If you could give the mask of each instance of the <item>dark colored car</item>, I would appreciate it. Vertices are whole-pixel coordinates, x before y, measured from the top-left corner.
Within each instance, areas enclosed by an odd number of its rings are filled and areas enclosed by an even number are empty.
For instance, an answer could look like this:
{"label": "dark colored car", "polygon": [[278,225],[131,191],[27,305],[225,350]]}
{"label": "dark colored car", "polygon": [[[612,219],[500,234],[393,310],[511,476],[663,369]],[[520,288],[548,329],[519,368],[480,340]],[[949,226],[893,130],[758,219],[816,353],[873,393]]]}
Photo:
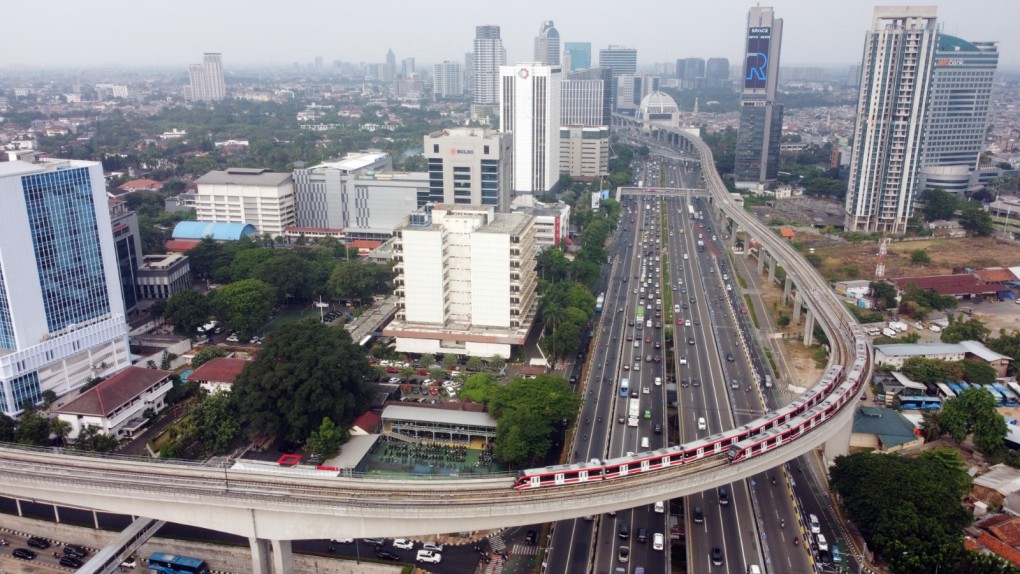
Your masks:
{"label": "dark colored car", "polygon": [[13,550],[12,555],[17,558],[25,560],[34,560],[36,557],[36,553],[28,549],[24,548],[17,548]]}
{"label": "dark colored car", "polygon": [[400,561],[401,557],[394,553],[385,550],[381,550],[376,554],[378,558],[383,560]]}
{"label": "dark colored car", "polygon": [[723,565],[723,553],[719,547],[713,547],[711,555],[711,558],[713,565],[719,566]]}
{"label": "dark colored car", "polygon": [[619,538],[624,539],[629,539],[630,532],[628,524],[624,522],[620,524],[618,530],[618,534]]}
{"label": "dark colored car", "polygon": [[534,530],[528,530],[525,537],[525,542],[530,545],[534,545],[537,540],[537,532]]}
{"label": "dark colored car", "polygon": [[84,563],[78,558],[68,555],[64,555],[59,561],[59,565],[62,566],[72,568],[80,568]]}
{"label": "dark colored car", "polygon": [[639,528],[637,532],[637,541],[640,543],[646,543],[648,537],[646,528]]}
{"label": "dark colored car", "polygon": [[726,359],[728,362],[732,362],[734,361],[734,357],[732,353],[727,353],[726,355]]}
{"label": "dark colored car", "polygon": [[63,554],[77,558],[81,558],[87,555],[87,551],[84,547],[77,545],[72,544],[68,544],[64,546],[63,550]]}
{"label": "dark colored car", "polygon": [[662,429],[661,424],[655,424],[653,428],[653,433],[659,435],[657,434],[662,434]]}
{"label": "dark colored car", "polygon": [[46,549],[50,547],[50,543],[46,540],[38,537],[32,537],[27,540],[28,546],[39,549]]}

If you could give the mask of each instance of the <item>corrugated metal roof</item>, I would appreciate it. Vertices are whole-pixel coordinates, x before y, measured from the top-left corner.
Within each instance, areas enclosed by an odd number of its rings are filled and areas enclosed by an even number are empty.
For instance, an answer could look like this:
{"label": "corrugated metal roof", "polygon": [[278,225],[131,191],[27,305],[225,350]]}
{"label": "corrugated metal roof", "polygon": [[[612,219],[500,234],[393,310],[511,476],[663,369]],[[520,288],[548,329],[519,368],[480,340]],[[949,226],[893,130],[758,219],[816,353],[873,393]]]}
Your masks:
{"label": "corrugated metal roof", "polygon": [[388,420],[406,420],[456,425],[467,425],[479,427],[496,427],[496,420],[487,413],[456,410],[449,410],[422,408],[400,405],[387,405],[382,412],[382,418],[384,422]]}
{"label": "corrugated metal roof", "polygon": [[252,224],[241,223],[205,222],[195,221],[181,221],[175,227],[172,235],[173,239],[190,240],[200,240],[208,236],[218,241],[235,241],[244,236],[252,236],[258,234],[256,229]]}

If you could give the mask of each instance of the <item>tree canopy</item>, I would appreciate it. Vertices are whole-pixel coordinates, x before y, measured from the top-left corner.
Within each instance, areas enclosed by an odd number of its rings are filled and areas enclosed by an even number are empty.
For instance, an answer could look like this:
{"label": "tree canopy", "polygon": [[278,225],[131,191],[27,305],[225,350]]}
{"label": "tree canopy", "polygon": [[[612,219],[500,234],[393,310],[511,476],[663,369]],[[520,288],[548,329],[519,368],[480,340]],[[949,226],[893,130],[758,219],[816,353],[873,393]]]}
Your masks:
{"label": "tree canopy", "polygon": [[965,340],[984,341],[991,332],[979,319],[975,318],[964,320],[959,319],[949,316],[949,326],[941,333],[941,341],[947,343],[958,343]]}
{"label": "tree canopy", "polygon": [[968,436],[973,435],[974,446],[984,453],[993,454],[1003,448],[1007,429],[1004,419],[996,410],[996,399],[989,393],[982,389],[971,388],[944,402],[942,410],[937,413],[938,424],[945,433],[961,444]]}
{"label": "tree canopy", "polygon": [[328,279],[327,288],[330,294],[335,298],[345,300],[361,300],[366,299],[377,293],[385,291],[393,273],[389,267],[377,264],[365,263],[355,260],[348,260],[340,263],[333,269]]}
{"label": "tree canopy", "polygon": [[543,457],[548,453],[556,427],[563,420],[570,421],[575,417],[581,400],[573,393],[568,382],[561,377],[552,375],[540,375],[533,379],[516,378],[509,384],[494,389],[487,409],[497,421],[496,454],[504,462],[519,466],[525,466],[535,459]]}
{"label": "tree canopy", "polygon": [[921,194],[919,199],[923,206],[921,212],[926,222],[952,219],[958,206],[958,199],[954,194],[941,189],[926,189]]}
{"label": "tree canopy", "polygon": [[173,327],[175,332],[181,335],[193,335],[199,327],[207,322],[211,314],[211,309],[208,299],[201,293],[190,289],[173,294],[167,302],[164,312],[164,316]]}
{"label": "tree canopy", "polygon": [[217,318],[226,323],[239,332],[243,338],[249,337],[264,325],[268,320],[272,311],[275,294],[271,286],[257,279],[245,279],[228,284],[212,292],[212,308]]}
{"label": "tree canopy", "polygon": [[353,342],[345,329],[326,326],[317,321],[308,319],[284,325],[268,337],[266,343],[254,362],[246,367],[233,386],[233,394],[243,419],[250,424],[255,432],[266,432],[295,443],[302,442],[321,426],[325,417],[344,428],[367,407],[368,397],[361,384],[375,375],[362,348]]}

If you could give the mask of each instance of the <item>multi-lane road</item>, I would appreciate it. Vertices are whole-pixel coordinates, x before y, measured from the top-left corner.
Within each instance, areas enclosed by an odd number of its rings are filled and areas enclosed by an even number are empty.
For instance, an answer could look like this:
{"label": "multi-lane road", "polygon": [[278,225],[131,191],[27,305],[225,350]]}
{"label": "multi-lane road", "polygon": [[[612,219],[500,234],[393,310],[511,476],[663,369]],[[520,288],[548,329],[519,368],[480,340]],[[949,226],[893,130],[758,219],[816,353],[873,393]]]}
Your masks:
{"label": "multi-lane road", "polygon": [[[759,417],[767,399],[760,391],[758,357],[749,343],[740,289],[722,243],[731,230],[715,228],[708,218],[708,206],[693,197],[624,197],[620,228],[610,248],[611,262],[603,314],[597,326],[582,391],[585,399],[571,452],[573,462],[669,446],[702,438]],[[686,534],[686,557],[691,572],[747,573],[749,564],[781,566],[784,572],[814,572],[806,553],[792,544],[796,516],[784,474],[776,471],[749,481],[736,481],[723,489],[704,492],[681,501],[665,501],[660,509],[652,505],[555,524],[549,546],[546,572],[634,573],[639,566],[649,573],[669,572],[671,514]],[[682,158],[658,158],[636,164],[635,178],[648,188],[697,188],[698,167]],[[665,538],[665,548],[655,549],[656,533]],[[632,409],[637,413],[636,425],[630,416]]]}

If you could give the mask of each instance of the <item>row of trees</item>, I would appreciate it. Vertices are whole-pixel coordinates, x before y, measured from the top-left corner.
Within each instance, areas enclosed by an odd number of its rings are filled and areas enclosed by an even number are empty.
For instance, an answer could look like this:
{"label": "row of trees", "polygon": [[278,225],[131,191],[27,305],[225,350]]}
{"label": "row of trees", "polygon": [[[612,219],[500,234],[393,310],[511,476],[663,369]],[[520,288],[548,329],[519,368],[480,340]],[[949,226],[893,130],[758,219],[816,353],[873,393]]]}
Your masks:
{"label": "row of trees", "polygon": [[573,421],[580,405],[580,398],[572,391],[568,382],[561,377],[553,375],[540,375],[532,379],[519,377],[505,385],[500,385],[492,374],[480,373],[467,378],[460,392],[462,397],[485,405],[488,411],[497,421],[495,453],[501,461],[514,466],[523,467],[542,459],[549,453],[558,430]]}
{"label": "row of trees", "polygon": [[970,481],[964,461],[952,449],[934,449],[915,458],[869,453],[862,453],[837,458],[831,471],[830,488],[839,495],[848,516],[859,528],[868,546],[885,560],[894,574],[929,574],[936,571],[975,574],[1015,574],[1020,571],[995,556],[966,551],[963,544],[962,529],[971,523],[971,518],[960,502],[969,489]]}
{"label": "row of trees", "polygon": [[996,370],[988,364],[980,361],[973,360],[951,361],[944,361],[922,357],[909,357],[899,370],[913,381],[929,384],[934,384],[946,381],[965,381],[977,384],[990,384],[995,382]]}
{"label": "row of trees", "polygon": [[930,189],[923,191],[919,199],[921,204],[920,214],[924,221],[950,220],[959,213],[958,219],[961,225],[971,234],[979,236],[990,236],[993,232],[991,216],[984,210],[981,201],[967,201],[959,199],[957,195],[941,189]]}

